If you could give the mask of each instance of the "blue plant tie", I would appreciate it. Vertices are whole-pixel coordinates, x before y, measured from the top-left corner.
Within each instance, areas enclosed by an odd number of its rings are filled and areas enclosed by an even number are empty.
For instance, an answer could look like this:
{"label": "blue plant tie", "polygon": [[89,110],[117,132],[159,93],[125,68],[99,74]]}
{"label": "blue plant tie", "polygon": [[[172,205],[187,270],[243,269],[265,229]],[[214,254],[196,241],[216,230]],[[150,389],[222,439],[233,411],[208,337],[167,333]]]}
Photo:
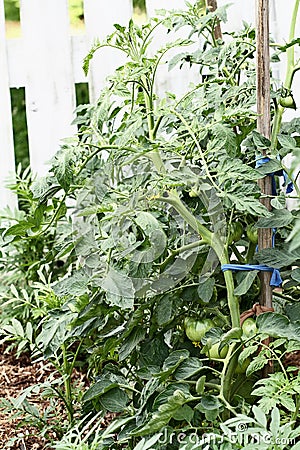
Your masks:
{"label": "blue plant tie", "polygon": [[274,286],[277,287],[281,285],[282,283],[282,278],[281,278],[279,270],[268,266],[266,265],[254,265],[246,264],[242,265],[236,264],[223,264],[225,265],[221,265],[221,270],[224,272],[228,270],[234,271],[251,271],[255,270],[259,271],[272,272],[272,274],[270,282],[270,286]]}

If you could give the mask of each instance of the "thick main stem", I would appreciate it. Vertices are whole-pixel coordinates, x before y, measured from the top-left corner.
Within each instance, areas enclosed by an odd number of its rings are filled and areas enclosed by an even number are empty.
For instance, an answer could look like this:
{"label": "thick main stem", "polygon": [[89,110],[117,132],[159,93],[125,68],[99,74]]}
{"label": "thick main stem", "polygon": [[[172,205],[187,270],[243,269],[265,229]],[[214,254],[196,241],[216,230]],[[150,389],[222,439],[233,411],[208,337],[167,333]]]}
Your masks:
{"label": "thick main stem", "polygon": [[[283,87],[288,90],[290,90],[292,85],[293,78],[296,70],[295,61],[295,54],[294,45],[293,45],[287,49],[287,65],[285,81]],[[272,149],[274,150],[276,146],[277,141],[277,137],[280,131],[283,114],[285,108],[279,104],[277,107],[276,113],[274,118],[274,122],[272,130]],[[295,36],[296,23],[300,4],[300,0],[295,0],[295,2],[291,22],[289,36],[289,42],[292,42],[294,40]]]}

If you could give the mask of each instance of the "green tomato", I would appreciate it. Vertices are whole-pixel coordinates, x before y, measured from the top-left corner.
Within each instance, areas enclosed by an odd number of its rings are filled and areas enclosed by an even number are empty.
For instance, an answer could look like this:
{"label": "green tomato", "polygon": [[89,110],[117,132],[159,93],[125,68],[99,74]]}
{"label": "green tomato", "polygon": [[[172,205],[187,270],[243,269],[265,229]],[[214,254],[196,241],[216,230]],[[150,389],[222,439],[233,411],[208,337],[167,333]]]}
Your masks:
{"label": "green tomato", "polygon": [[288,95],[285,97],[280,97],[280,98],[279,102],[282,107],[287,108],[296,109],[296,105],[294,99],[292,95]]}
{"label": "green tomato", "polygon": [[258,240],[258,229],[252,224],[251,224],[247,226],[246,233],[247,237],[251,243],[256,244],[257,244]]}
{"label": "green tomato", "polygon": [[242,326],[243,336],[247,338],[249,338],[257,334],[258,329],[257,328],[255,320],[253,318],[249,317],[243,322]]}
{"label": "green tomato", "polygon": [[216,344],[215,342],[207,352],[207,356],[211,359],[224,359],[226,356],[228,352],[228,346],[223,347],[221,351],[222,352],[219,352],[219,348],[220,342],[217,342]]}
{"label": "green tomato", "polygon": [[243,227],[241,223],[239,222],[234,222],[230,224],[229,229],[228,239],[228,243],[231,244],[240,240],[242,236],[243,232]]}
{"label": "green tomato", "polygon": [[193,342],[200,342],[201,340],[204,336],[207,331],[214,326],[214,323],[209,319],[199,319],[191,317],[187,317],[186,319],[185,317],[184,324],[185,332],[188,338],[189,339]]}
{"label": "green tomato", "polygon": [[239,363],[236,367],[235,372],[237,374],[241,374],[245,373],[251,361],[250,358],[246,358],[241,366]]}

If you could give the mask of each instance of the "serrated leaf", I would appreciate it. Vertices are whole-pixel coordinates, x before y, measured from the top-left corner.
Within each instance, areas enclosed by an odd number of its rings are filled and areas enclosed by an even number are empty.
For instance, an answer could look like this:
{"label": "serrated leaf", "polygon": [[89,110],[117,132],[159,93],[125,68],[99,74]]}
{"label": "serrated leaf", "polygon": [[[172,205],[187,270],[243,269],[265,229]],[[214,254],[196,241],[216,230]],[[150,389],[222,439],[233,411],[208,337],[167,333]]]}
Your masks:
{"label": "serrated leaf", "polygon": [[238,211],[242,211],[243,213],[247,212],[252,215],[265,217],[269,217],[271,214],[264,205],[263,205],[257,200],[253,198],[242,197],[233,194],[227,193],[226,195],[228,198],[235,206]]}
{"label": "serrated leaf", "polygon": [[257,254],[257,258],[260,263],[267,265],[271,267],[279,269],[294,263],[299,257],[296,252],[296,249],[291,252],[289,251],[287,246],[283,246],[280,248],[268,248],[260,250]]}
{"label": "serrated leaf", "polygon": [[246,370],[246,376],[248,377],[253,373],[262,369],[268,362],[268,360],[262,356],[258,356],[252,361],[250,363]]}
{"label": "serrated leaf", "polygon": [[234,290],[234,294],[238,296],[245,295],[249,290],[253,283],[256,278],[256,277],[259,272],[260,271],[254,270],[252,271],[250,271],[245,274],[243,274],[243,279],[239,284]]}
{"label": "serrated leaf", "polygon": [[74,169],[75,155],[74,148],[70,147],[63,147],[54,157],[52,161],[53,165],[53,172],[62,188],[67,192],[70,186],[73,181],[74,173]]}
{"label": "serrated leaf", "polygon": [[232,157],[236,156],[237,144],[237,140],[236,135],[229,126],[225,125],[221,123],[217,123],[212,127],[211,132],[214,138],[210,146],[216,151],[223,149],[225,149],[228,155]]}
{"label": "serrated leaf", "polygon": [[248,346],[243,349],[239,356],[238,360],[240,365],[242,366],[244,362],[249,356],[253,355],[257,351],[258,347],[257,345],[251,345],[253,346]]}
{"label": "serrated leaf", "polygon": [[258,171],[247,165],[242,163],[241,159],[231,158],[223,159],[219,162],[218,170],[218,175],[219,183],[221,184],[228,180],[255,180],[259,179],[261,175]]}
{"label": "serrated leaf", "polygon": [[284,227],[290,224],[294,219],[294,218],[291,212],[285,209],[284,210],[280,209],[278,210],[274,210],[268,218],[260,218],[255,225],[258,228],[277,228]]}

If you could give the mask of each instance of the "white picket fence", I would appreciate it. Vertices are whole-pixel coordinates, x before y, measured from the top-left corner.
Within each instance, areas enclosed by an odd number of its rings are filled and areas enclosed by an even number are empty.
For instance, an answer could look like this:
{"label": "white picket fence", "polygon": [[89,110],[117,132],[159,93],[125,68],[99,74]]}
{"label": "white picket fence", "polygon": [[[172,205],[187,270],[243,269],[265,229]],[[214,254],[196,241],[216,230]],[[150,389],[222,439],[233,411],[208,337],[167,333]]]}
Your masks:
{"label": "white picket fence", "polygon": [[[82,67],[82,61],[96,38],[102,39],[113,30],[113,24],[118,23],[125,25],[132,15],[132,0],[84,0],[85,34],[71,36],[70,30],[67,0],[20,0],[20,11],[22,38],[6,39],[5,34],[4,0],[0,0],[0,149],[1,153],[0,176],[0,207],[10,204],[12,206],[16,204],[16,199],[9,190],[4,187],[7,176],[15,170],[14,148],[10,94],[10,88],[25,87],[26,97],[26,108],[30,161],[33,171],[39,175],[43,175],[47,169],[46,163],[57,151],[63,138],[73,135],[77,131],[71,123],[74,117],[75,101],[75,83],[88,82],[91,102],[97,98],[107,75],[121,62],[119,53],[111,51],[98,52],[92,62],[88,77],[85,77]],[[277,40],[287,39],[287,31],[294,0],[270,0],[271,12],[271,31]],[[255,0],[233,0],[234,5],[229,11],[229,21],[223,30],[240,29],[243,20],[254,23]],[[159,84],[162,90],[180,90],[195,74],[187,72],[168,72],[161,70]],[[153,16],[155,9],[185,7],[185,0],[147,0],[148,15]],[[283,65],[277,66],[278,76],[283,72]],[[230,2],[223,0],[218,0],[219,7]],[[165,38],[162,34],[158,39],[158,44]]]}

